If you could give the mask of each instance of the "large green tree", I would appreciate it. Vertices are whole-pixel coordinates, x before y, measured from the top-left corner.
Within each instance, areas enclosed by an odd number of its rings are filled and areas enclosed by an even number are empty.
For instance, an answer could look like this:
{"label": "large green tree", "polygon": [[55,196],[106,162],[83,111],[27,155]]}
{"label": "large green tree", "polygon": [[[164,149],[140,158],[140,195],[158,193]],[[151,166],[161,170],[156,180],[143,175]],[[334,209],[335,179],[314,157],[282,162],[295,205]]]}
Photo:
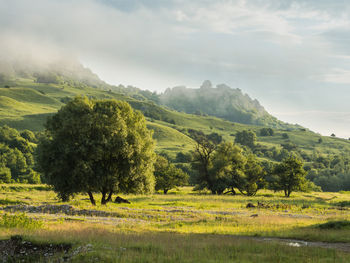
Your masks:
{"label": "large green tree", "polygon": [[263,178],[265,174],[264,170],[256,159],[254,155],[250,154],[246,155],[240,147],[230,142],[226,142],[219,145],[213,157],[213,166],[211,173],[215,179],[216,193],[223,193],[225,189],[229,189],[232,194],[236,194],[235,189],[238,189],[242,194],[250,196],[255,195],[258,190],[262,186]]}
{"label": "large green tree", "polygon": [[91,203],[95,204],[93,192],[98,192],[102,194],[101,203],[104,204],[111,199],[114,192],[131,193],[151,192],[154,188],[153,164],[155,158],[152,134],[146,127],[145,119],[141,113],[133,110],[128,103],[114,100],[90,100],[86,98],[77,97],[59,110],[53,117],[49,118],[46,124],[46,136],[41,139],[38,148],[38,164],[48,183],[52,185],[57,193],[63,200],[67,200],[74,194],[80,192],[86,192],[89,196]]}
{"label": "large green tree", "polygon": [[192,138],[196,141],[195,148],[193,154],[193,158],[192,167],[196,172],[195,180],[197,185],[196,189],[201,190],[205,188],[211,190],[214,194],[216,193],[215,186],[215,180],[211,173],[212,163],[212,159],[218,144],[222,141],[222,137],[216,133],[212,133],[206,136],[203,132],[191,130],[193,131],[190,134]]}

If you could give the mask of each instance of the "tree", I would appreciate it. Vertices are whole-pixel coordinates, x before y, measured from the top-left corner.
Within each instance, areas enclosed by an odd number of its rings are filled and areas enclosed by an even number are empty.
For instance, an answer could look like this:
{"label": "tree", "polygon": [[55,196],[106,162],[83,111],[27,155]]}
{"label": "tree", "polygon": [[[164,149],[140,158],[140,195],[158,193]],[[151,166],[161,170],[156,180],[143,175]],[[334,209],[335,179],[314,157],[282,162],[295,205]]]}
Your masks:
{"label": "tree", "polygon": [[11,181],[11,170],[8,168],[4,166],[0,166],[0,183],[10,183]]}
{"label": "tree", "polygon": [[244,169],[244,178],[242,178],[241,182],[238,187],[241,193],[248,196],[252,196],[256,195],[257,191],[263,187],[264,183],[265,182],[264,177],[266,173],[254,155],[251,154],[247,157]]}
{"label": "tree", "polygon": [[307,181],[305,177],[307,172],[303,169],[303,165],[302,161],[291,155],[285,159],[279,164],[274,168],[274,181],[272,182],[274,190],[283,190],[286,197],[289,197],[292,192],[298,190],[303,190]]}
{"label": "tree", "polygon": [[212,193],[215,193],[214,187],[214,183],[211,176],[210,171],[212,164],[212,157],[216,149],[218,144],[222,141],[222,137],[216,133],[213,133],[209,135],[205,135],[204,133],[199,131],[189,130],[191,137],[196,141],[195,150],[194,148],[192,167],[197,173],[196,181],[197,185],[197,189],[200,190],[206,188],[212,191]]}
{"label": "tree", "polygon": [[289,135],[286,133],[282,133],[282,138],[285,139],[289,139]]}
{"label": "tree", "polygon": [[163,190],[164,194],[167,194],[168,191],[177,186],[179,186],[184,185],[187,181],[188,183],[188,175],[185,173],[180,169],[175,167],[175,165],[171,164],[167,159],[161,156],[157,156],[156,162],[155,162],[154,166],[155,170],[154,173],[156,181],[155,190]]}
{"label": "tree", "polygon": [[35,143],[37,143],[37,140],[35,135],[32,131],[25,129],[27,130],[24,130],[20,133],[21,137],[25,139],[30,142]]}
{"label": "tree", "polygon": [[217,194],[223,193],[225,189],[229,189],[228,193],[236,194],[235,188],[245,195],[251,196],[255,195],[258,189],[262,187],[263,178],[265,173],[253,154],[246,155],[240,147],[228,142],[226,143],[221,143],[218,147],[213,158],[213,167],[211,173],[215,179],[214,188]]}
{"label": "tree", "polygon": [[261,128],[260,131],[260,136],[273,136],[274,134],[274,133],[273,129],[269,128]]}
{"label": "tree", "polygon": [[211,175],[213,184],[212,188],[214,189],[211,191],[217,194],[222,194],[227,187],[232,194],[236,194],[234,188],[238,188],[241,183],[241,178],[244,177],[244,168],[246,161],[246,159],[241,148],[238,146],[230,142],[224,142],[219,145],[214,155],[213,160],[213,166],[211,170]]}
{"label": "tree", "polygon": [[[14,182],[19,182],[26,183],[33,173],[31,172],[34,164],[33,151],[34,153],[34,144],[29,142],[25,135],[31,135],[33,140],[35,137],[33,133],[29,131],[20,134],[17,130],[9,127],[5,125],[5,126],[0,127],[0,166],[2,166],[10,169],[10,174],[9,176],[6,169],[6,174],[7,179],[2,181],[7,183]],[[40,177],[38,174],[35,176]],[[7,180],[9,178],[12,180]]]}
{"label": "tree", "polygon": [[179,152],[176,155],[175,162],[178,163],[187,163],[191,162],[192,158],[192,157],[191,153],[187,153]]}
{"label": "tree", "polygon": [[256,135],[253,131],[249,130],[244,130],[240,132],[237,132],[235,139],[235,143],[239,143],[239,144],[247,146],[251,148],[253,148],[255,145],[256,139]]}
{"label": "tree", "polygon": [[146,127],[145,119],[141,113],[133,110],[128,103],[114,100],[91,100],[78,96],[60,109],[57,114],[49,118],[46,124],[46,136],[42,137],[38,145],[37,158],[38,166],[43,173],[47,182],[54,187],[60,198],[65,201],[76,193],[83,192],[87,193],[92,204],[95,204],[93,192],[98,192],[102,193],[101,205],[111,200],[113,192],[134,193],[151,192],[154,188],[153,166],[155,155],[152,134]]}

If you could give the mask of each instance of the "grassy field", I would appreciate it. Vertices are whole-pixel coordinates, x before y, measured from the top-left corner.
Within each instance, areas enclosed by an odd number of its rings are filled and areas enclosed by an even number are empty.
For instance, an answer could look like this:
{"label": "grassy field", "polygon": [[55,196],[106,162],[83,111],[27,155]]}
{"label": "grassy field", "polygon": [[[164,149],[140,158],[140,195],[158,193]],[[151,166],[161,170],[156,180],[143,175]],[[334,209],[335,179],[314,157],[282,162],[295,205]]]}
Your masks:
{"label": "grassy field", "polygon": [[[0,230],[0,239],[6,239],[12,235],[19,234],[30,240],[42,242],[65,242],[72,243],[74,248],[85,248],[89,243],[92,248],[72,256],[73,262],[223,262],[350,262],[350,251],[346,252],[333,248],[310,247],[308,246],[294,247],[275,239],[267,242],[265,237],[297,239],[309,241],[350,244],[350,201],[350,193],[294,193],[291,198],[285,198],[281,194],[268,191],[260,191],[256,197],[234,196],[214,196],[204,192],[198,193],[187,187],[171,191],[168,195],[157,194],[149,195],[124,195],[132,204],[120,204],[110,203],[105,206],[91,206],[86,195],[78,195],[68,203],[59,203],[54,192],[44,185],[0,185]],[[262,202],[264,206],[253,208],[246,208],[247,203],[257,204]],[[23,215],[23,205],[27,206],[27,214]],[[323,225],[334,221],[346,223]]]}

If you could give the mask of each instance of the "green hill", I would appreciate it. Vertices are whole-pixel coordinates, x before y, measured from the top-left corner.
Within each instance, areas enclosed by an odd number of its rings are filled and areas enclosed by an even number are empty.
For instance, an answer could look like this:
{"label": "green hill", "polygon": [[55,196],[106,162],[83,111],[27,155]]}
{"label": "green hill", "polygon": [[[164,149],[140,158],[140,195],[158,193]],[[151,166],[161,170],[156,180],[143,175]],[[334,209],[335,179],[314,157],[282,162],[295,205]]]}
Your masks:
{"label": "green hill", "polygon": [[[211,109],[223,114],[218,117],[203,113],[190,114],[173,110],[159,104],[158,95],[148,91],[142,91],[136,88],[109,85],[100,80],[88,70],[83,68],[79,70],[75,69],[78,75],[61,71],[52,71],[38,73],[27,70],[26,74],[13,72],[9,75],[1,74],[0,79],[0,125],[6,125],[20,130],[27,129],[34,131],[43,131],[47,116],[55,113],[66,103],[75,96],[80,95],[98,99],[117,99],[127,101],[135,109],[142,111],[148,122],[148,127],[154,131],[157,152],[164,152],[175,159],[177,153],[191,151],[196,143],[190,138],[189,130],[199,130],[207,134],[215,132],[219,134],[227,141],[234,141],[236,133],[245,130],[253,130],[257,135],[257,142],[252,150],[261,160],[280,161],[291,151],[303,158],[311,179],[317,183],[328,186],[327,190],[342,189],[347,177],[350,173],[350,141],[337,138],[321,136],[304,128],[283,123],[267,113],[257,101],[253,101],[246,95],[242,95],[247,98],[243,108],[256,107],[249,113],[253,116],[250,120],[255,124],[244,124],[227,120],[224,114],[232,106],[232,97],[218,94],[232,93],[232,89],[225,87],[212,88],[204,87],[203,95],[196,103],[203,103],[206,98],[208,103],[203,106],[211,105]],[[273,127],[273,136],[261,136],[262,125]],[[188,106],[184,99],[180,102],[185,106],[192,107],[190,101]],[[197,91],[192,90],[193,96],[198,96]],[[222,103],[226,96],[227,104]],[[180,88],[186,93],[188,89]],[[159,97],[164,101],[163,94]],[[260,121],[265,119],[266,123]],[[217,109],[213,106],[217,104]],[[213,98],[211,101],[208,96]]]}

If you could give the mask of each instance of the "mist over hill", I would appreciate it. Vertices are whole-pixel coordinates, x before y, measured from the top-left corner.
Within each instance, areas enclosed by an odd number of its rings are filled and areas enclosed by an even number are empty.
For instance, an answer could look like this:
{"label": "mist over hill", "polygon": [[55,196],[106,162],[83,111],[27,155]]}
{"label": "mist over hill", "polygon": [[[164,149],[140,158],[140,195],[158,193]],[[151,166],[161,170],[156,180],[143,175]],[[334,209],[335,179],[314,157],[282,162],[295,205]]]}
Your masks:
{"label": "mist over hill", "polygon": [[214,87],[210,81],[206,79],[199,89],[186,88],[185,86],[180,86],[170,89],[169,87],[164,93],[160,94],[160,100],[162,104],[172,109],[185,112],[190,114],[203,115],[209,115],[240,123],[267,126],[275,128],[289,128],[291,129],[300,128],[300,126],[292,125],[282,122],[275,117],[269,114],[259,102],[258,100],[250,98],[249,94],[245,94],[238,88],[234,89],[224,84],[220,84]]}
{"label": "mist over hill", "polygon": [[0,81],[4,83],[8,82],[10,83],[20,79],[32,79],[39,83],[58,84],[66,81],[83,83],[90,86],[97,87],[101,87],[107,84],[103,81],[88,68],[85,67],[75,59],[64,59],[62,58],[57,60],[43,61],[31,59],[11,59],[13,60],[8,59],[0,60]]}
{"label": "mist over hill", "polygon": [[20,81],[24,79],[31,80],[35,83],[40,83],[50,85],[61,85],[79,86],[84,85],[101,90],[118,93],[139,101],[148,101],[160,106],[165,106],[171,109],[181,112],[198,115],[206,115],[213,116],[234,122],[245,124],[264,126],[280,129],[288,129],[292,130],[301,128],[300,126],[288,124],[281,121],[267,112],[258,100],[250,98],[249,94],[245,94],[239,89],[234,89],[224,84],[221,84],[214,87],[210,81],[206,80],[199,89],[192,89],[181,86],[168,89],[163,93],[159,94],[131,86],[116,85],[110,85],[103,81],[89,69],[83,66],[78,60],[65,58],[38,59],[27,57],[5,58],[0,63],[0,82],[3,86],[14,87],[18,86]]}

